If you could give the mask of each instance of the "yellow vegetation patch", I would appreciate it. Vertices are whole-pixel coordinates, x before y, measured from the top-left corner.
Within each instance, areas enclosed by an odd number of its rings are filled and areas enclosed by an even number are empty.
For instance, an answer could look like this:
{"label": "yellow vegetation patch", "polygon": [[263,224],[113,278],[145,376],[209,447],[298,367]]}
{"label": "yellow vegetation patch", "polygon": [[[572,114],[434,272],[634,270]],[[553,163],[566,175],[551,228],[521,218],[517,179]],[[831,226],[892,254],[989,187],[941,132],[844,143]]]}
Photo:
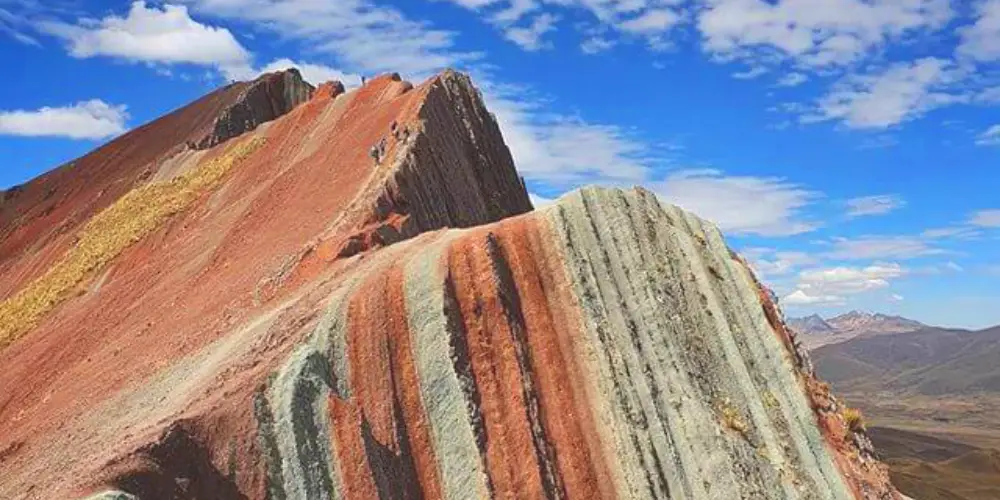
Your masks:
{"label": "yellow vegetation patch", "polygon": [[848,407],[844,409],[843,416],[845,424],[848,430],[852,432],[859,432],[865,430],[865,424],[863,415],[860,410]]}
{"label": "yellow vegetation patch", "polygon": [[749,427],[748,426],[741,416],[739,410],[735,407],[728,398],[721,402],[719,409],[722,415],[722,424],[726,427],[741,434],[744,438],[748,438]]}
{"label": "yellow vegetation patch", "polygon": [[78,235],[78,241],[54,266],[15,295],[0,303],[0,349],[4,348],[37,325],[41,318],[67,298],[88,275],[101,269],[127,248],[153,231],[169,217],[188,208],[203,191],[215,187],[232,167],[256,151],[264,142],[264,138],[254,138],[231,147],[220,156],[169,181],[146,184],[130,191],[114,203],[91,218]]}

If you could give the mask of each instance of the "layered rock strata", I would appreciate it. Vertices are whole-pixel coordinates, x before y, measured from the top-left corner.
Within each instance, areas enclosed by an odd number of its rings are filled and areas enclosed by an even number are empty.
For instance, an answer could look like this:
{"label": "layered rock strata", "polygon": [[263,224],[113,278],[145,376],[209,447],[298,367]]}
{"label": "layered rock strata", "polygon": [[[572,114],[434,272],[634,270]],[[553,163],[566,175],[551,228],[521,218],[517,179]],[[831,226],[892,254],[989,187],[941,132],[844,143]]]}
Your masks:
{"label": "layered rock strata", "polygon": [[[896,498],[883,467],[872,456],[861,429],[851,429],[795,347],[775,306],[742,261],[728,250],[717,228],[640,190],[585,189],[531,214],[526,191],[492,116],[467,77],[449,71],[415,87],[389,74],[347,93],[339,84],[321,85],[310,99],[270,122],[204,151],[176,150],[164,160],[130,167],[156,170],[145,190],[172,196],[172,186],[184,187],[184,202],[168,217],[156,217],[49,310],[0,355],[0,498],[159,498]],[[208,169],[212,181],[194,183]]]}
{"label": "layered rock strata", "polygon": [[235,101],[223,110],[215,120],[211,131],[193,145],[200,150],[214,146],[234,137],[253,130],[263,123],[273,120],[287,113],[297,106],[310,99],[314,90],[313,86],[303,80],[297,68],[284,71],[267,74],[254,81],[241,90]]}

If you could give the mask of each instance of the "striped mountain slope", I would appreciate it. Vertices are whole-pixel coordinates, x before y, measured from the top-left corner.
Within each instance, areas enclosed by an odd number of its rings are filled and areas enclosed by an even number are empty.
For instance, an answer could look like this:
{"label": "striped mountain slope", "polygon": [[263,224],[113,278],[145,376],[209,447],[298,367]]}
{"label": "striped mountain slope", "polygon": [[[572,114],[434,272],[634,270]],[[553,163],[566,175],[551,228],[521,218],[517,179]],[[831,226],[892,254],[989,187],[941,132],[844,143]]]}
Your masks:
{"label": "striped mountain slope", "polygon": [[[354,92],[322,85],[310,100],[269,124],[190,158],[215,158],[253,140],[256,148],[165,222],[110,258],[111,271],[96,269],[80,295],[67,297],[0,353],[4,366],[35,362],[36,369],[0,373],[0,384],[24,382],[30,389],[0,391],[0,498],[158,499],[655,498],[898,498],[862,429],[846,422],[839,404],[811,372],[768,294],[714,226],[641,190],[585,188],[533,213],[499,130],[467,77],[448,72],[416,87],[385,76]],[[367,147],[392,130],[384,165],[371,165]],[[334,190],[309,189],[323,174],[342,177]]]}

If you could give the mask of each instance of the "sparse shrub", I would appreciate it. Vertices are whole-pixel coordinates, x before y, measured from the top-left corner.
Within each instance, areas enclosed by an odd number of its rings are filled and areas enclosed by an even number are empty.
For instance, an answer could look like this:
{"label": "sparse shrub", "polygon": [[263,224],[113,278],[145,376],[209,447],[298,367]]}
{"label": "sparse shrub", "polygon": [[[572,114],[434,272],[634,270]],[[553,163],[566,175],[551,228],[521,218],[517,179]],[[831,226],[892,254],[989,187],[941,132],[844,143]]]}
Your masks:
{"label": "sparse shrub", "polygon": [[728,399],[725,399],[720,405],[720,411],[722,415],[722,422],[726,427],[739,433],[746,439],[749,428],[745,421],[742,418],[738,409],[734,407]]}
{"label": "sparse shrub", "polygon": [[864,418],[860,410],[848,407],[844,409],[842,414],[847,428],[852,432],[860,432],[865,430],[865,425]]}

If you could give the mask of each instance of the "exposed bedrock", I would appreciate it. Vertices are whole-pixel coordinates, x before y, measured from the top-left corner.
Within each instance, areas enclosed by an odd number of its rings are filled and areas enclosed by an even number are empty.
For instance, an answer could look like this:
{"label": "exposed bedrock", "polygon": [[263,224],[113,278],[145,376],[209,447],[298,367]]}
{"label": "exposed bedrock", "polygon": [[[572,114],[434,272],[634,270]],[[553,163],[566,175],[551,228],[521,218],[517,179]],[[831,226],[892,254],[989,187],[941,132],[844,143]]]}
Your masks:
{"label": "exposed bedrock", "polygon": [[248,84],[240,93],[234,102],[222,111],[216,119],[210,132],[193,145],[198,149],[207,149],[246,132],[253,130],[263,123],[273,120],[284,115],[300,104],[309,100],[315,88],[307,82],[303,80],[299,71],[294,68],[265,75]]}
{"label": "exposed bedrock", "polygon": [[332,296],[318,325],[253,400],[272,498],[750,498],[893,498],[894,492],[879,464],[843,456],[834,441],[844,439],[819,425],[807,387],[809,375],[769,322],[756,282],[742,262],[733,258],[716,228],[675,207],[664,207],[647,191],[585,189],[542,211],[473,230],[448,232],[358,276]]}
{"label": "exposed bedrock", "polygon": [[495,118],[486,108],[481,95],[467,75],[448,70],[430,83],[415,115],[398,124],[399,138],[389,136],[390,142],[399,144],[397,157],[391,160],[393,170],[377,192],[373,193],[374,203],[367,209],[360,228],[343,245],[340,255],[349,256],[364,250],[397,242],[427,231],[444,227],[467,227],[494,221],[529,211],[532,207],[524,182],[518,175],[510,152],[504,141]]}

